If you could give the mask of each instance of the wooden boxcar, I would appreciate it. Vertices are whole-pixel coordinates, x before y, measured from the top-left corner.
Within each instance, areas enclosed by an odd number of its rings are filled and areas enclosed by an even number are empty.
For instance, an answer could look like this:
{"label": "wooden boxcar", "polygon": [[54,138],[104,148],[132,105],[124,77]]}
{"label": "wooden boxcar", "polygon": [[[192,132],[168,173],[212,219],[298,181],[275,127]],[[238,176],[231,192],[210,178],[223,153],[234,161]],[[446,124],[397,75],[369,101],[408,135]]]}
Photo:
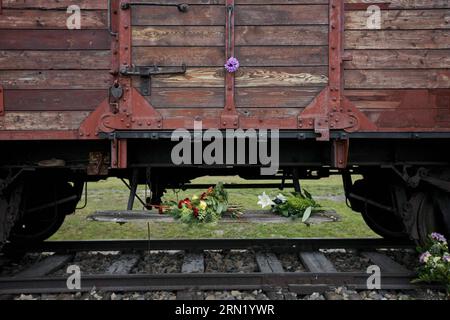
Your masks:
{"label": "wooden boxcar", "polygon": [[[303,179],[342,174],[347,197],[353,209],[360,212],[370,227],[384,237],[422,239],[432,230],[450,234],[449,194],[450,190],[450,57],[450,0],[259,0],[0,0],[0,243],[45,240],[58,229],[67,214],[71,214],[82,195],[84,182],[114,177],[129,178],[133,184],[148,184],[152,191],[151,205],[159,203],[165,189],[182,186],[193,178],[204,175],[239,175],[245,178],[259,178],[261,163],[202,163],[175,165],[170,152],[176,143],[170,138],[174,130],[184,128],[191,131],[201,121],[203,130],[279,130],[279,168],[282,176]],[[237,72],[229,72],[223,67],[230,57],[236,57],[241,65]]]}

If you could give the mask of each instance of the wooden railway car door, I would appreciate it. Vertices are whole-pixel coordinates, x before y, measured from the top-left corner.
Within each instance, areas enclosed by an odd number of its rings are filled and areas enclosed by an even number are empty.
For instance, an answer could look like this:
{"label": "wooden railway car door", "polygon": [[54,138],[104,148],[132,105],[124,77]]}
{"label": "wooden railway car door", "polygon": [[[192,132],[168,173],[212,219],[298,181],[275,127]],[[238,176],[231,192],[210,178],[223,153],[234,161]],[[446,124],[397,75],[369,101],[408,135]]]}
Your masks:
{"label": "wooden railway car door", "polygon": [[[234,128],[250,129],[269,128],[312,131],[319,140],[330,140],[330,130],[347,130],[374,129],[371,123],[343,96],[343,59],[344,0],[314,0],[308,1],[276,0],[259,3],[245,0],[189,1],[188,5],[180,1],[156,2],[121,0],[111,0],[112,33],[115,37],[112,46],[114,83],[111,87],[110,97],[81,127],[82,136],[125,130],[129,131],[193,129],[195,121],[202,121],[204,128],[230,129]],[[228,72],[224,66],[231,56],[239,60],[240,68],[234,72]]]}

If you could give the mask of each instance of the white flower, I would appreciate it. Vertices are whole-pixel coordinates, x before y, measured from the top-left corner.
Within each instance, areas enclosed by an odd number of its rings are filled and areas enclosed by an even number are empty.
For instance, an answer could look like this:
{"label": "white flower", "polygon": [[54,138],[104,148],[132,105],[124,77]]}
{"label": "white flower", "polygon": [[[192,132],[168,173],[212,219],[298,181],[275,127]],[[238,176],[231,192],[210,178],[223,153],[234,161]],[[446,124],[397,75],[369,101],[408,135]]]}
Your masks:
{"label": "white flower", "polygon": [[275,204],[268,195],[264,192],[262,195],[258,196],[259,201],[258,201],[257,205],[258,204],[259,206],[260,204],[263,209],[267,207],[275,205]]}
{"label": "white flower", "polygon": [[275,198],[283,202],[284,204],[287,200],[287,199],[283,194],[280,194]]}

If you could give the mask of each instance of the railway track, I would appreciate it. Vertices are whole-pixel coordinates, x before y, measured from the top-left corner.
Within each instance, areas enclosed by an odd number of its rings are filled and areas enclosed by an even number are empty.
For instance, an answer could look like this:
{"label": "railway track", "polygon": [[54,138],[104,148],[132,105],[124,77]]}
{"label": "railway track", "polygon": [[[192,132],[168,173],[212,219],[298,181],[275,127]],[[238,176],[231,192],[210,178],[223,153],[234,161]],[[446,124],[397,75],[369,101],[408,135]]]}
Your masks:
{"label": "railway track", "polygon": [[[359,270],[342,270],[333,259],[333,254],[344,254],[361,258],[368,265],[377,265],[381,270],[381,290],[411,290],[427,288],[440,289],[411,283],[415,276],[414,272],[390,257],[389,252],[393,251],[414,250],[414,245],[409,242],[396,242],[379,239],[265,239],[209,240],[160,240],[47,242],[21,250],[36,253],[54,253],[18,272],[0,278],[0,295],[89,292],[94,288],[99,291],[108,292],[176,291],[179,299],[194,299],[195,293],[211,290],[263,290],[270,297],[276,298],[275,292],[293,292],[300,295],[325,292],[338,287],[346,287],[355,290],[367,290],[367,282],[370,275],[364,267]],[[112,257],[102,270],[98,270],[94,273],[82,271],[81,288],[74,291],[67,288],[68,275],[64,274],[67,267],[77,263],[74,259],[75,255],[85,253],[109,251]],[[165,260],[171,263],[177,259],[181,259],[174,271],[168,272],[136,271],[136,267],[139,263],[150,266],[146,256],[154,254],[168,254],[177,252]],[[238,266],[232,270],[220,269],[231,252],[238,252],[241,259],[255,264],[246,269],[238,259]],[[288,256],[301,266],[302,270],[291,271],[289,264],[278,258],[283,254]],[[77,262],[83,263],[83,257]]]}

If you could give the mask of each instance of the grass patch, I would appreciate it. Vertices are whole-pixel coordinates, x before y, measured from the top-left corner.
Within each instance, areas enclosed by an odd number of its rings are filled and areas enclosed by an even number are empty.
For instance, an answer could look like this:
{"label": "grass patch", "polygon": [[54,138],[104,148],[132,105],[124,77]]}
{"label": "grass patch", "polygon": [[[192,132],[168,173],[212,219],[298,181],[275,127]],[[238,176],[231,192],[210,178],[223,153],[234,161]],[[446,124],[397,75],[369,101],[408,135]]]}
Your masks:
{"label": "grass patch", "polygon": [[[332,197],[342,197],[344,193],[339,176],[330,178],[314,181],[305,181],[301,185],[314,196],[320,198],[319,202],[325,207],[336,210],[343,220],[335,223],[324,223],[308,227],[298,221],[287,220],[287,223],[269,223],[265,224],[247,223],[222,223],[190,226],[179,223],[150,223],[150,231],[152,239],[207,238],[283,238],[306,237],[377,237],[366,225],[360,215],[349,209],[343,201],[331,201]],[[129,239],[140,239],[148,237],[147,222],[122,224],[87,221],[86,217],[97,210],[118,210],[126,208],[128,197],[128,191],[118,179],[110,179],[109,180],[95,183],[89,183],[88,187],[89,195],[89,201],[87,207],[68,217],[60,230],[53,236],[52,240]],[[228,190],[230,202],[234,205],[238,205],[248,210],[260,209],[257,204],[257,197],[265,190],[267,194],[276,195],[280,190],[240,189]],[[198,183],[215,183],[220,180],[226,183],[238,183],[241,179],[234,177],[204,177],[194,181]],[[185,198],[202,192],[200,190],[190,190],[176,193],[172,191],[167,192],[165,199]],[[143,188],[138,192],[144,199],[145,193]],[[140,209],[140,204],[136,201],[136,209]]]}

